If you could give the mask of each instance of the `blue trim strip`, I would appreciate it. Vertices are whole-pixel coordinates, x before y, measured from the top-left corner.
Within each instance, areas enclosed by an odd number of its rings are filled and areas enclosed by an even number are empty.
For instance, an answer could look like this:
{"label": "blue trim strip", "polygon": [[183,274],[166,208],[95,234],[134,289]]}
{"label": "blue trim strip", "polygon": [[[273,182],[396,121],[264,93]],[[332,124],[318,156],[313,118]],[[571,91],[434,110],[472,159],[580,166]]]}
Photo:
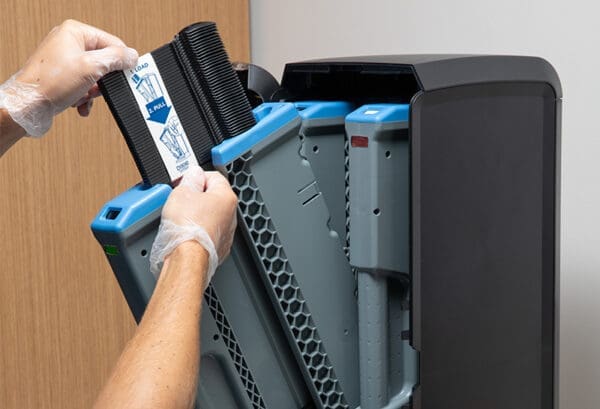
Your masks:
{"label": "blue trim strip", "polygon": [[319,101],[301,101],[294,104],[303,120],[332,118],[341,117],[345,117],[354,109],[351,103],[340,101],[325,102]]}
{"label": "blue trim strip", "polygon": [[346,122],[360,123],[380,123],[395,122],[408,121],[409,111],[409,104],[368,104],[362,106],[348,115],[346,116]]}
{"label": "blue trim strip", "polygon": [[244,154],[257,144],[268,136],[274,133],[292,121],[299,117],[293,103],[264,103],[253,110],[254,117],[257,119],[257,124],[247,131],[239,135],[224,141],[219,145],[211,149],[213,166],[223,166]]}
{"label": "blue trim strip", "polygon": [[163,205],[167,199],[172,189],[169,185],[159,184],[149,187],[138,184],[106,203],[91,224],[92,231],[120,233]]}

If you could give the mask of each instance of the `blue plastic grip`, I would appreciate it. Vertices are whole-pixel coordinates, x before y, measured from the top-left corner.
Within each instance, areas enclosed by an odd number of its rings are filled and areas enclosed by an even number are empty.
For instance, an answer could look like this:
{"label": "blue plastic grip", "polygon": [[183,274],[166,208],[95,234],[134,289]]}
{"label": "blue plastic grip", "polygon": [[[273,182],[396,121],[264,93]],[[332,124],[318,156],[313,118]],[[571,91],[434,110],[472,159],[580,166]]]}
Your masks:
{"label": "blue plastic grip", "polygon": [[361,123],[376,123],[397,122],[408,121],[409,113],[409,104],[368,104],[362,106],[346,116],[346,122]]}
{"label": "blue plastic grip", "polygon": [[105,232],[120,233],[157,209],[163,206],[167,199],[172,189],[169,185],[160,184],[150,187],[138,184],[107,202],[103,207],[91,224],[92,230]]}
{"label": "blue plastic grip", "polygon": [[293,103],[264,103],[252,110],[257,122],[257,124],[247,131],[239,135],[224,141],[220,144],[212,148],[212,161],[214,166],[223,166],[244,154],[259,142],[280,129],[295,119],[299,116]]}
{"label": "blue plastic grip", "polygon": [[294,104],[302,119],[319,119],[344,117],[352,111],[353,107],[351,103],[340,101],[333,101],[329,102],[317,101],[302,101]]}

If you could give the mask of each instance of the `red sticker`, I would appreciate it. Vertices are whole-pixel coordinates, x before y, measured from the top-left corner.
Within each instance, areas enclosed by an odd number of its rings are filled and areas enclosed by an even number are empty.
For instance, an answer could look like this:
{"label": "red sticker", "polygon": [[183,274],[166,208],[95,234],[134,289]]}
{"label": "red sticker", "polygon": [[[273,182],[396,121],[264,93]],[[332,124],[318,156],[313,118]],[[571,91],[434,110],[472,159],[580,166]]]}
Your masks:
{"label": "red sticker", "polygon": [[368,147],[369,141],[368,137],[362,136],[352,136],[351,139],[351,146],[353,147],[357,147],[364,148]]}

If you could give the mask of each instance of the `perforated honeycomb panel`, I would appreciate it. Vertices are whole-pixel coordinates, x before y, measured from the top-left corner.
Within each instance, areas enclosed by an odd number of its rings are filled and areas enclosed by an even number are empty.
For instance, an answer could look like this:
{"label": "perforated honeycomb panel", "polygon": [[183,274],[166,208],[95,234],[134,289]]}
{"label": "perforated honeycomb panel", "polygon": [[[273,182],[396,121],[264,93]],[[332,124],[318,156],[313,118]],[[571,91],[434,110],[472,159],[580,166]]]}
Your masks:
{"label": "perforated honeycomb panel", "polygon": [[348,259],[350,258],[350,187],[349,178],[350,174],[349,159],[349,149],[350,145],[349,140],[346,136],[344,144],[344,157],[345,179],[345,218],[346,216],[345,225],[346,229],[345,234],[345,239],[344,248],[345,254]]}
{"label": "perforated honeycomb panel", "polygon": [[[344,251],[348,260],[350,260],[350,185],[350,145],[349,138],[346,136],[344,143],[344,157],[345,179],[345,234]],[[357,269],[353,267],[351,269],[355,282],[355,287],[354,294],[357,299],[358,297],[358,274]]]}
{"label": "perforated honeycomb panel", "polygon": [[333,367],[327,354],[307,305],[273,223],[251,171],[250,167],[252,160],[251,154],[247,154],[228,165],[226,169],[233,188],[239,199],[238,210],[252,249],[263,268],[259,268],[262,274],[268,291],[278,310],[278,314],[289,337],[293,342],[292,348],[297,356],[309,389],[318,407],[323,408],[340,409],[349,407],[344,396]]}
{"label": "perforated honeycomb panel", "polygon": [[253,409],[266,409],[263,399],[246,362],[243,354],[225,314],[212,284],[209,284],[204,294],[205,300],[216,323],[220,336],[225,344],[243,385],[250,400]]}

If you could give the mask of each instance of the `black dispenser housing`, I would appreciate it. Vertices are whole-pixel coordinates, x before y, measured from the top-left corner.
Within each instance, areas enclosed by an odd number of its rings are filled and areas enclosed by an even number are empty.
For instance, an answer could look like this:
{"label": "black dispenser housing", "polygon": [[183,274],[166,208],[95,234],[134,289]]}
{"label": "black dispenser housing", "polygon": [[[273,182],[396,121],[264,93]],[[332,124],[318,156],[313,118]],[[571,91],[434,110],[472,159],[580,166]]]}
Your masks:
{"label": "black dispenser housing", "polygon": [[282,85],[287,100],[347,100],[359,105],[371,102],[410,103],[409,138],[410,145],[411,241],[410,287],[411,291],[411,345],[420,352],[419,381],[413,396],[413,409],[549,409],[558,407],[558,331],[561,89],[557,74],[549,63],[539,58],[511,56],[432,55],[406,55],[341,58],[286,64]]}

